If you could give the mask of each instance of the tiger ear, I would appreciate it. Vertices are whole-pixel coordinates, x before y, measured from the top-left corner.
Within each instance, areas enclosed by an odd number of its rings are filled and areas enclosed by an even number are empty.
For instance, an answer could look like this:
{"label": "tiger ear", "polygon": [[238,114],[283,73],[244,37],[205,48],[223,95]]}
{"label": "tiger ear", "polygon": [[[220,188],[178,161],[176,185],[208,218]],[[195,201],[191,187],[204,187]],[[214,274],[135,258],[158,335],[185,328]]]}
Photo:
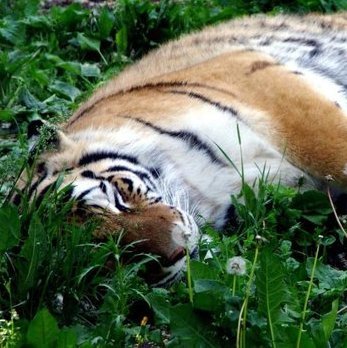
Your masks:
{"label": "tiger ear", "polygon": [[70,148],[74,145],[74,141],[69,138],[66,134],[59,130],[57,130],[56,133],[56,148],[60,150],[65,150]]}
{"label": "tiger ear", "polygon": [[44,143],[54,149],[59,150],[63,150],[70,147],[74,142],[66,136],[63,132],[58,129],[55,125],[43,120],[39,119],[35,119],[29,123],[27,130],[27,136],[29,145],[29,149],[30,153],[34,153],[38,149],[41,139],[44,139]]}

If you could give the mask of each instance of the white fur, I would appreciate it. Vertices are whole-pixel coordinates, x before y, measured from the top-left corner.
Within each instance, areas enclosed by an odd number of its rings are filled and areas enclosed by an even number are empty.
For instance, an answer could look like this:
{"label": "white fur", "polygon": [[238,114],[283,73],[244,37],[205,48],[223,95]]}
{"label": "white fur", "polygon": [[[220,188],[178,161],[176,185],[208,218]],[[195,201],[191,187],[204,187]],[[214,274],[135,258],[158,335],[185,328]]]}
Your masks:
{"label": "white fur", "polygon": [[[159,182],[161,194],[168,204],[176,205],[194,216],[201,216],[201,222],[212,221],[219,227],[223,224],[224,214],[230,203],[230,195],[240,193],[242,181],[240,175],[242,171],[241,152],[243,163],[243,169],[245,181],[252,184],[261,176],[263,171],[267,174],[267,180],[293,186],[305,174],[285,160],[282,154],[277,151],[267,142],[243,123],[238,121],[234,116],[209,105],[202,105],[184,113],[180,118],[180,124],[170,126],[171,130],[186,130],[194,133],[209,146],[224,164],[211,163],[211,159],[201,150],[189,147],[186,143],[179,139],[165,135],[160,135],[152,129],[144,129],[148,134],[144,136],[143,126],[131,121],[126,125],[116,130],[103,129],[82,131],[74,135],[75,139],[86,140],[92,137],[97,140],[90,147],[94,152],[99,149],[113,151],[117,150],[121,153],[136,155],[144,166],[161,167],[162,175]],[[232,161],[235,166],[230,165],[218,145]],[[241,146],[238,139],[237,126],[241,137]],[[195,122],[198,116],[199,122]]]}

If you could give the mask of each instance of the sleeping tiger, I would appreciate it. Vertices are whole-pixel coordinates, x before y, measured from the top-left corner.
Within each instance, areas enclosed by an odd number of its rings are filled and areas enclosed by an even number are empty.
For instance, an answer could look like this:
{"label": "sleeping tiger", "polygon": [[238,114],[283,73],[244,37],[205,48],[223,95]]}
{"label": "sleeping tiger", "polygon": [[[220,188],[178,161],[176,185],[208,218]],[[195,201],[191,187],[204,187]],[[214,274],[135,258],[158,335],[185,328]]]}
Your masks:
{"label": "sleeping tiger", "polygon": [[[311,15],[304,17],[287,16],[242,18],[211,27],[165,44],[128,68],[94,93],[72,116],[58,133],[59,140],[56,150],[44,153],[37,162],[34,177],[28,185],[27,175],[22,175],[17,185],[19,191],[28,186],[29,195],[37,197],[44,195],[63,173],[62,187],[71,185],[70,195],[78,204],[97,214],[102,214],[105,223],[94,233],[98,238],[121,229],[125,230],[124,243],[141,240],[137,245],[142,250],[160,256],[161,267],[152,274],[151,282],[157,286],[168,284],[177,279],[185,261],[187,251],[194,257],[199,239],[198,226],[209,221],[220,230],[234,214],[230,196],[239,193],[242,185],[241,171],[246,182],[252,185],[265,167],[268,180],[295,187],[304,179],[304,188],[322,188],[328,176],[343,189],[347,184],[347,12],[328,16]],[[18,192],[15,201],[20,198]]]}

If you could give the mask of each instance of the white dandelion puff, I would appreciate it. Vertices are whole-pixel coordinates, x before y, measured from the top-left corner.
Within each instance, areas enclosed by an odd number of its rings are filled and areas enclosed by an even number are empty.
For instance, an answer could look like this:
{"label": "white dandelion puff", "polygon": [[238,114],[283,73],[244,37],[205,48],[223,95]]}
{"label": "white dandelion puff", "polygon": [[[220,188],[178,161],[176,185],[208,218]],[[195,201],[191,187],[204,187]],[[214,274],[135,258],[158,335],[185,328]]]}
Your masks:
{"label": "white dandelion puff", "polygon": [[226,270],[228,274],[241,276],[245,274],[246,272],[246,261],[242,257],[236,256],[227,260]]}

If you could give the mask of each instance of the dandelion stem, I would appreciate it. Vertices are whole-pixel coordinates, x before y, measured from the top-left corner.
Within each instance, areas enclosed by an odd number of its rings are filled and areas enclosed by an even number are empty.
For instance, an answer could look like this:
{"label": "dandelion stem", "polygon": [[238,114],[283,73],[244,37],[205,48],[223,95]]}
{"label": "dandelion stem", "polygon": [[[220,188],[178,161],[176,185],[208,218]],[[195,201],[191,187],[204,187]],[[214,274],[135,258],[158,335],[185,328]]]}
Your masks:
{"label": "dandelion stem", "polygon": [[296,348],[300,348],[300,345],[303,328],[304,323],[306,315],[307,307],[309,298],[313,284],[313,279],[317,263],[320,246],[320,241],[318,241],[318,243],[315,255],[314,262],[312,267],[310,279],[308,288],[306,294],[303,311],[297,339]]}
{"label": "dandelion stem", "polygon": [[[256,265],[259,251],[259,245],[257,244],[254,257],[250,275],[247,285],[245,298],[243,303],[239,317],[238,325],[237,340],[237,347],[240,347],[240,343],[241,343],[241,347],[246,347],[246,329],[247,311],[248,301],[250,294],[250,290],[252,283],[254,275]],[[242,332],[242,336],[240,339],[241,330]],[[241,320],[242,322],[242,329],[241,326]]]}
{"label": "dandelion stem", "polygon": [[240,348],[240,346],[241,340],[240,342],[241,327],[242,317],[245,305],[245,302],[243,302],[243,303],[240,310],[238,321],[237,331],[236,344],[236,348]]}
{"label": "dandelion stem", "polygon": [[186,250],[186,254],[187,272],[187,280],[189,296],[190,303],[193,303],[193,293],[192,286],[191,275],[190,260],[190,256],[188,248]]}
{"label": "dandelion stem", "polygon": [[236,275],[234,275],[233,278],[233,283],[232,292],[232,296],[235,296],[236,286]]}
{"label": "dandelion stem", "polygon": [[327,193],[329,200],[331,206],[336,220],[340,228],[344,234],[347,239],[347,233],[343,226],[342,225],[340,220],[338,216],[332,199],[330,189],[328,185],[327,189]]}

